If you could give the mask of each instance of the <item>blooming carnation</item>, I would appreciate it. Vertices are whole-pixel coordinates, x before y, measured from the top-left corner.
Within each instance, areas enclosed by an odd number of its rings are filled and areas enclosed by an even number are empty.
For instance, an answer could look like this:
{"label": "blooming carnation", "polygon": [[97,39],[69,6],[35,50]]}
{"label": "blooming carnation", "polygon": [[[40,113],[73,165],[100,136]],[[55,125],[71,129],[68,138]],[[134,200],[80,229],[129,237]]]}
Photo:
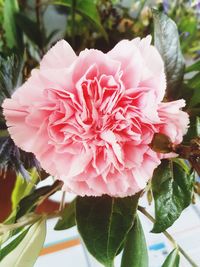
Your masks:
{"label": "blooming carnation", "polygon": [[154,169],[158,166],[163,155],[152,150],[149,146],[155,133],[165,133],[176,145],[182,141],[182,136],[186,133],[188,122],[188,115],[180,109],[185,106],[184,99],[168,103],[162,102],[166,88],[166,83],[163,60],[155,47],[151,45],[151,37],[149,36],[143,39],[121,40],[112,50],[105,54],[98,50],[92,49],[86,49],[77,56],[66,41],[61,40],[45,55],[40,64],[40,68],[33,70],[30,77],[21,87],[16,90],[11,99],[6,99],[3,104],[4,114],[6,118],[9,132],[16,144],[23,150],[34,153],[44,169],[49,173],[64,182],[63,190],[83,196],[88,195],[99,196],[103,194],[118,197],[123,197],[134,194],[144,188],[147,182],[152,176]]}

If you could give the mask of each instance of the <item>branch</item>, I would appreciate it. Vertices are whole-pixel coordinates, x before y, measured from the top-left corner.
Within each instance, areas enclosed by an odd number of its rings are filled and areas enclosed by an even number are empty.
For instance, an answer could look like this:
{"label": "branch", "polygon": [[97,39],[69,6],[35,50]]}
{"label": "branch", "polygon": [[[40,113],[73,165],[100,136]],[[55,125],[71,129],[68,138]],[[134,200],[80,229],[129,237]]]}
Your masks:
{"label": "branch", "polygon": [[[198,266],[190,257],[183,249],[180,245],[176,243],[176,242],[173,238],[167,231],[166,231],[161,232],[165,235],[168,240],[172,243],[174,247],[178,249],[181,253],[187,260],[191,265],[193,267],[198,267]],[[148,213],[144,207],[138,206],[138,210],[142,213],[153,223],[155,223],[155,219],[151,216],[152,215]]]}

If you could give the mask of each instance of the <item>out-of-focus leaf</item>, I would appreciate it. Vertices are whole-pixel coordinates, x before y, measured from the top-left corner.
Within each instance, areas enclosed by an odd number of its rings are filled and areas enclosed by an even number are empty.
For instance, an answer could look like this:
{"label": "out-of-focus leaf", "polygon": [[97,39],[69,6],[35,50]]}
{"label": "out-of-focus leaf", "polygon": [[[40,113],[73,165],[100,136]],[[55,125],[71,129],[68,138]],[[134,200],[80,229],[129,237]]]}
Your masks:
{"label": "out-of-focus leaf", "polygon": [[134,220],[138,202],[139,194],[130,197],[122,198],[113,198],[108,196],[96,197],[78,197],[76,203],[76,220],[78,229],[88,250],[96,259],[107,267],[112,267],[115,256],[116,256],[125,240],[126,235],[130,230],[133,225]]}
{"label": "out-of-focus leaf", "polygon": [[25,180],[23,176],[19,173],[17,176],[13,192],[12,193],[11,200],[12,198],[12,208],[13,210],[16,209],[21,199],[30,194],[31,190],[35,187],[36,182],[38,181],[39,177],[37,170],[35,168],[30,171],[30,181],[28,182]]}
{"label": "out-of-focus leaf", "polygon": [[43,43],[42,36],[42,34],[39,28],[38,27],[37,23],[33,21],[28,17],[24,14],[23,13],[19,13],[17,14],[16,15],[16,21],[18,26],[26,35],[34,44],[38,45],[39,48],[41,48]]}
{"label": "out-of-focus leaf", "polygon": [[154,24],[154,39],[155,45],[160,53],[164,61],[165,66],[165,70],[167,78],[167,97],[170,99],[174,99],[178,98],[180,91],[180,86],[182,82],[184,73],[185,64],[183,56],[181,50],[180,46],[178,30],[175,22],[166,15],[156,10],[153,10]]}
{"label": "out-of-focus leaf", "polygon": [[125,242],[123,254],[122,256],[121,267],[148,267],[148,254],[145,237],[144,234],[141,223],[140,222],[139,217],[136,217],[134,224],[132,228],[127,235],[126,241]]}
{"label": "out-of-focus leaf", "polygon": [[46,220],[40,220],[40,221],[31,226],[25,236],[15,249],[13,249],[10,253],[5,256],[1,262],[1,265],[5,267],[20,267],[24,266],[29,267],[33,267],[38,257],[44,243],[46,235]]}
{"label": "out-of-focus leaf", "polygon": [[15,16],[19,11],[18,1],[16,0],[5,0],[4,5],[4,12],[3,10],[4,17],[4,21],[3,25],[5,33],[7,46],[12,49],[13,48],[17,48],[20,52],[22,49],[22,43],[23,45],[22,39],[22,35],[16,24]]}
{"label": "out-of-focus leaf", "polygon": [[26,235],[29,229],[28,229],[26,230],[25,230],[20,234],[13,240],[7,245],[4,248],[0,249],[0,263],[6,255],[7,255],[18,246],[23,239]]}
{"label": "out-of-focus leaf", "polygon": [[60,190],[63,184],[61,181],[56,180],[52,185],[46,186],[36,189],[29,195],[25,197],[20,201],[19,205],[19,209],[16,216],[16,219],[18,219],[24,215],[28,212],[31,211],[45,199],[57,191]]}
{"label": "out-of-focus leaf", "polygon": [[162,266],[163,267],[179,267],[180,257],[177,249],[174,249],[167,257],[165,261]]}
{"label": "out-of-focus leaf", "polygon": [[30,177],[28,171],[25,169],[30,169],[34,167],[40,172],[41,168],[38,162],[35,157],[32,153],[28,153],[21,150],[16,146],[10,137],[0,137],[0,171],[5,173],[8,168],[13,170],[17,173],[21,173],[21,174],[25,180],[29,181]]}
{"label": "out-of-focus leaf", "polygon": [[194,117],[190,118],[190,126],[186,136],[184,138],[184,142],[188,142],[189,143],[191,139],[196,138],[194,137],[200,136],[200,117],[196,116],[198,117]]}
{"label": "out-of-focus leaf", "polygon": [[[101,24],[101,23],[98,11],[96,5],[95,1],[91,0],[77,0],[76,3],[76,8],[75,6],[76,11],[91,21],[96,25],[103,35],[106,40],[108,40],[108,38],[107,34]],[[72,4],[72,1],[70,0],[54,0],[53,3],[54,4],[59,5],[63,5],[71,8]]]}
{"label": "out-of-focus leaf", "polygon": [[189,106],[193,106],[191,107],[198,105],[196,104],[200,104],[200,89],[199,91],[200,85],[200,72],[198,72],[195,76],[191,78],[188,82],[189,87],[193,89],[193,93],[190,101],[189,102]]}
{"label": "out-of-focus leaf", "polygon": [[13,54],[14,55],[9,56],[6,58],[5,58],[2,56],[0,56],[0,107],[3,101],[6,97],[10,97],[11,95],[18,86],[20,85],[22,77],[22,71],[23,63],[22,58],[17,55]]}
{"label": "out-of-focus leaf", "polygon": [[75,211],[76,199],[75,199],[64,208],[60,219],[58,220],[57,224],[56,224],[54,229],[57,230],[63,230],[68,229],[72,227],[76,224],[75,219]]}
{"label": "out-of-focus leaf", "polygon": [[154,172],[152,180],[152,187],[153,195],[155,202],[155,218],[156,220],[152,232],[157,233],[162,232],[172,225],[180,215],[185,208],[191,203],[193,190],[194,180],[194,173],[191,173],[189,167],[186,172],[186,164],[184,168],[176,162],[171,162],[167,160],[163,160],[162,162]]}
{"label": "out-of-focus leaf", "polygon": [[186,68],[185,72],[187,73],[195,71],[200,71],[200,60],[196,62]]}

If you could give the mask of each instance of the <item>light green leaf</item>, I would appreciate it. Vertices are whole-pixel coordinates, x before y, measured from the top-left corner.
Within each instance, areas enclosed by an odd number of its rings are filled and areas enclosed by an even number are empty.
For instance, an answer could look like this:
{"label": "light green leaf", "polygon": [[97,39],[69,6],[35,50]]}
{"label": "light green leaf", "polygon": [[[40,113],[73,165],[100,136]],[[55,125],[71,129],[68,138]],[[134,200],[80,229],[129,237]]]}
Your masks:
{"label": "light green leaf", "polygon": [[187,67],[185,71],[187,73],[195,71],[200,71],[200,60],[198,60],[198,61]]}
{"label": "light green leaf", "polygon": [[179,267],[179,265],[180,257],[177,249],[174,249],[167,257],[164,263],[163,263],[162,267]]}
{"label": "light green leaf", "polygon": [[135,220],[134,224],[132,228],[127,235],[127,238],[125,242],[123,254],[122,256],[121,267],[148,267],[148,253],[144,233],[138,215]]}
{"label": "light green leaf", "polygon": [[1,262],[1,266],[8,267],[20,267],[24,266],[29,267],[33,267],[42,248],[45,240],[46,234],[46,220],[41,220],[30,227],[29,231],[26,235],[14,250],[13,250],[6,256],[4,258]]}
{"label": "light green leaf", "polygon": [[106,195],[101,197],[78,197],[76,203],[76,220],[78,229],[88,250],[96,259],[107,267],[112,267],[114,259],[117,254],[120,250],[125,240],[126,235],[132,227],[134,220],[138,202],[139,194],[131,197],[121,198],[113,198]]}
{"label": "light green leaf", "polygon": [[166,76],[167,76],[167,97],[170,99],[174,99],[178,98],[180,91],[180,86],[182,82],[184,73],[185,64],[183,56],[181,50],[180,46],[178,30],[175,22],[166,15],[162,13],[157,10],[153,10],[154,26],[154,39],[155,45],[164,60]]}
{"label": "light green leaf", "polygon": [[155,217],[156,221],[153,228],[152,232],[157,233],[162,232],[172,225],[180,215],[185,208],[191,203],[194,183],[194,173],[190,173],[189,167],[186,171],[186,165],[182,166],[182,162],[179,163],[166,160],[163,160],[162,162],[154,172],[152,180],[152,187],[153,195],[155,202]]}
{"label": "light green leaf", "polygon": [[12,241],[2,249],[0,249],[0,262],[2,261],[4,257],[10,253],[10,252],[16,248],[26,235],[28,231],[28,230],[29,229],[25,230],[20,234]]}
{"label": "light green leaf", "polygon": [[19,10],[18,1],[16,0],[5,0],[4,7],[4,12],[3,10],[4,17],[4,21],[3,25],[5,33],[6,38],[7,46],[12,49],[13,48],[17,48],[19,51],[22,47],[22,35],[18,28],[16,23],[15,16],[18,12]]}
{"label": "light green leaf", "polygon": [[23,176],[19,173],[17,176],[13,192],[12,193],[11,200],[12,198],[12,208],[13,210],[16,209],[21,199],[30,194],[32,189],[33,189],[35,185],[39,178],[39,176],[37,171],[34,167],[30,172],[30,181],[28,182],[25,180]]}
{"label": "light green leaf", "polygon": [[[77,12],[91,21],[96,25],[103,35],[106,40],[108,40],[108,38],[107,34],[101,24],[100,17],[97,9],[96,4],[93,0],[77,0],[76,2],[76,6],[75,8]],[[54,0],[53,3],[54,4],[59,5],[63,5],[71,8],[72,2],[71,0]]]}
{"label": "light green leaf", "polygon": [[75,199],[65,207],[62,213],[61,217],[58,221],[54,229],[57,230],[62,230],[67,229],[72,227],[76,224],[75,219],[75,211],[76,199]]}

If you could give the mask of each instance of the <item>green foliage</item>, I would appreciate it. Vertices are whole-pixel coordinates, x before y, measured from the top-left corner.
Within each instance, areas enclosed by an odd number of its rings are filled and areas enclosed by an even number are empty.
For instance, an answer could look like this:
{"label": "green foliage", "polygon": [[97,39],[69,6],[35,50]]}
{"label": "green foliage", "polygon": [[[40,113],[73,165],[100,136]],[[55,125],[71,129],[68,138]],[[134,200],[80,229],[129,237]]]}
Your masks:
{"label": "green foliage", "polygon": [[0,105],[1,105],[3,100],[7,97],[10,97],[14,90],[18,87],[21,82],[22,78],[22,73],[23,61],[21,57],[15,54],[13,54],[9,56],[1,56],[0,54]]}
{"label": "green foliage", "polygon": [[67,0],[54,0],[54,2],[53,3],[57,5],[63,5],[67,7],[72,7],[73,2],[75,2],[75,10],[80,14],[94,23],[94,24],[101,32],[106,39],[108,39],[107,34],[101,24],[101,23],[98,11],[96,5],[96,3],[92,0],[79,0],[75,1]]}
{"label": "green foliage", "polygon": [[76,225],[75,217],[75,213],[76,199],[69,203],[68,203],[66,207],[63,209],[61,217],[56,224],[54,229],[57,230],[63,230],[68,229]]}
{"label": "green foliage", "polygon": [[18,206],[19,202],[26,196],[30,194],[32,190],[35,186],[36,182],[38,181],[39,177],[37,170],[35,168],[31,170],[30,175],[30,180],[28,183],[25,179],[24,181],[24,178],[20,173],[17,175],[15,184],[14,189],[12,193],[11,200],[12,198],[12,210],[15,210]]}
{"label": "green foliage", "polygon": [[18,1],[16,0],[5,0],[4,6],[4,10],[3,15],[4,13],[4,22],[3,27],[4,25],[5,34],[8,48],[15,48],[22,52],[21,50],[23,45],[22,40],[22,34],[19,30],[16,23],[15,16],[18,12],[19,10]]}
{"label": "green foliage", "polygon": [[37,22],[34,21],[29,18],[29,17],[22,13],[18,13],[17,15],[16,13],[16,23],[21,30],[29,39],[41,49],[43,46],[43,41],[42,34],[38,26]]}
{"label": "green foliage", "polygon": [[165,70],[167,78],[167,97],[170,99],[175,99],[179,96],[180,92],[180,86],[182,82],[184,73],[185,64],[183,56],[180,47],[178,30],[175,22],[166,15],[157,11],[158,10],[153,10],[154,24],[154,42],[164,61],[165,66]]}
{"label": "green foliage", "polygon": [[[187,165],[182,162],[178,163],[177,160],[175,162],[166,160],[163,160],[159,166],[154,172],[152,180],[152,187],[153,195],[155,202],[155,217],[156,221],[151,232],[158,233],[162,232],[172,225],[180,215],[183,210],[191,203],[194,181],[194,173],[191,173]],[[185,164],[183,169],[182,164]]]}
{"label": "green foliage", "polygon": [[107,267],[113,267],[113,262],[115,257],[119,251],[125,240],[126,235],[130,230],[133,224],[136,212],[139,194],[132,197],[120,198],[113,198],[106,195],[102,197],[78,197],[76,203],[76,219],[78,230],[88,250],[96,259]]}
{"label": "green foliage", "polygon": [[[18,245],[19,240],[19,238],[17,242],[15,238],[15,243],[16,244],[12,243],[12,247],[7,247],[7,252],[11,249],[10,253],[5,256],[1,262],[1,265],[4,266],[20,267],[24,266],[29,267],[33,267],[39,255],[41,249],[44,243],[46,235],[46,220],[40,220],[31,226],[27,232],[28,233],[24,232],[25,236],[21,236],[21,241]],[[15,248],[13,246],[17,245]]]}
{"label": "green foliage", "polygon": [[174,249],[167,257],[165,261],[162,266],[163,267],[179,267],[180,258],[179,254],[178,249]]}
{"label": "green foliage", "polygon": [[38,205],[44,201],[44,199],[48,198],[51,195],[60,189],[61,189],[62,185],[62,182],[56,180],[52,185],[46,186],[36,189],[30,194],[22,199],[19,203],[19,208],[16,217],[16,219],[18,219],[27,213],[33,210]]}
{"label": "green foliage", "polygon": [[122,256],[121,267],[148,267],[148,253],[144,233],[138,216],[137,215],[133,226],[127,235],[126,241],[125,241],[123,254]]}
{"label": "green foliage", "polygon": [[2,261],[4,257],[5,257],[19,245],[22,240],[23,240],[27,233],[29,229],[25,230],[21,233],[13,240],[7,245],[4,248],[0,249],[0,262]]}

